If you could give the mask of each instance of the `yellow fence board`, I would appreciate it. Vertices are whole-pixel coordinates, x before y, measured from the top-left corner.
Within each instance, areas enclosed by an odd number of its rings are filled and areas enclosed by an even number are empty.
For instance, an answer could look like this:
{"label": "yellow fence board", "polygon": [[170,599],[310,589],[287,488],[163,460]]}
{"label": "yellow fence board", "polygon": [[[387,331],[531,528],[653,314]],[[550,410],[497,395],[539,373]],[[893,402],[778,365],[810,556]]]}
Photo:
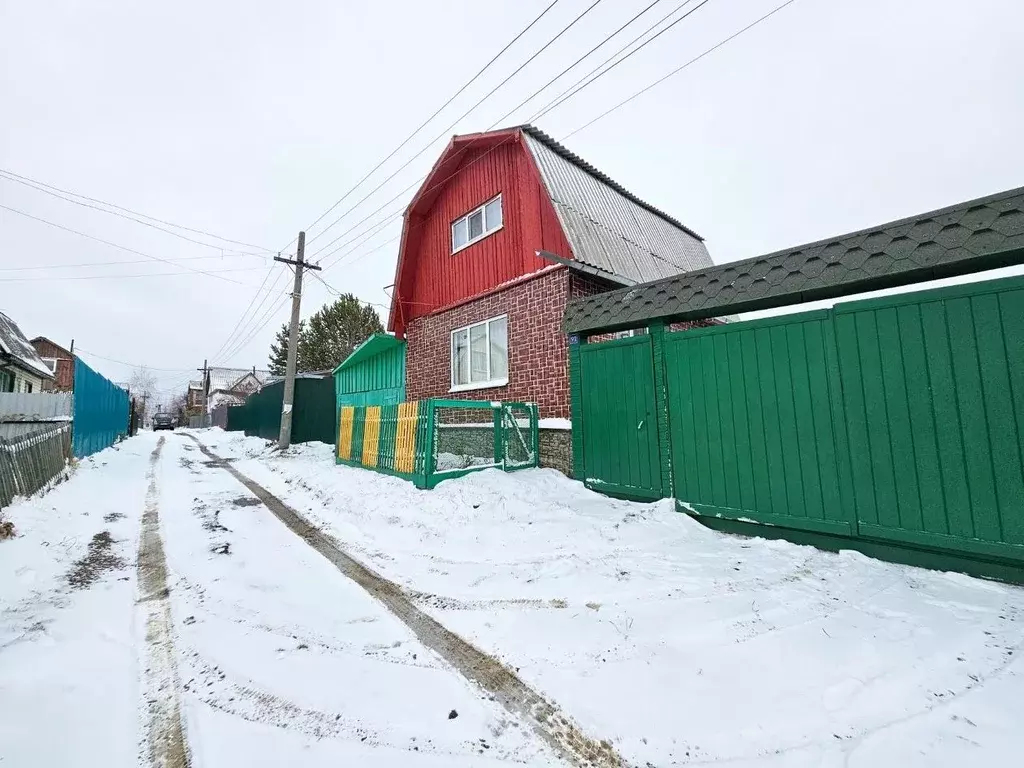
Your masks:
{"label": "yellow fence board", "polygon": [[398,404],[398,419],[395,443],[395,463],[394,468],[396,472],[409,473],[414,472],[416,448],[416,436],[418,420],[418,401]]}
{"label": "yellow fence board", "polygon": [[366,411],[366,416],[364,429],[362,461],[363,466],[373,468],[377,466],[380,431],[381,421],[380,423],[381,406],[367,406]]}
{"label": "yellow fence board", "polygon": [[350,406],[340,408],[339,424],[338,457],[344,460],[351,460],[351,455],[355,408]]}

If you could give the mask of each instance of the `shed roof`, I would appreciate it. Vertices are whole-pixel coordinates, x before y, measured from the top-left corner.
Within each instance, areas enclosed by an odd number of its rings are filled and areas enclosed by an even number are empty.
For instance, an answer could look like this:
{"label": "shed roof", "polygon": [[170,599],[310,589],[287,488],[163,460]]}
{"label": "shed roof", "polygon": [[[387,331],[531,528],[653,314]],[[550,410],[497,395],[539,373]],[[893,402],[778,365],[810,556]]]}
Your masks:
{"label": "shed roof", "polygon": [[334,369],[335,374],[342,370],[353,366],[391,349],[404,346],[406,342],[388,334],[378,333],[370,336],[352,351],[353,352]]}
{"label": "shed roof", "polygon": [[233,368],[211,367],[209,371],[209,391],[231,391],[237,383],[248,375],[254,375],[262,386],[270,377],[270,371],[248,368]]}
{"label": "shed roof", "polygon": [[50,379],[54,378],[53,374],[42,361],[35,349],[12,319],[0,311],[0,351],[11,358],[13,363],[30,372],[43,378]]}
{"label": "shed roof", "polygon": [[812,301],[985,270],[1024,262],[1024,188],[1018,188],[858,231],[757,257],[691,272],[571,302],[566,311],[564,327],[568,333],[624,329],[652,321],[696,319]]}

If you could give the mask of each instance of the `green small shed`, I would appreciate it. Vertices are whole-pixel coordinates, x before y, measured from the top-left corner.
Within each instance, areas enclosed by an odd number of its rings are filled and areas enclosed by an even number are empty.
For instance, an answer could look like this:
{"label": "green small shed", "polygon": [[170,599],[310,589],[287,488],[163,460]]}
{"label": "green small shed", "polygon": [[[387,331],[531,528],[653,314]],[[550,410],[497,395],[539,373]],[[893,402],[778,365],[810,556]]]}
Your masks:
{"label": "green small shed", "polygon": [[406,342],[384,333],[371,336],[354,350],[333,372],[337,406],[394,405],[405,401]]}

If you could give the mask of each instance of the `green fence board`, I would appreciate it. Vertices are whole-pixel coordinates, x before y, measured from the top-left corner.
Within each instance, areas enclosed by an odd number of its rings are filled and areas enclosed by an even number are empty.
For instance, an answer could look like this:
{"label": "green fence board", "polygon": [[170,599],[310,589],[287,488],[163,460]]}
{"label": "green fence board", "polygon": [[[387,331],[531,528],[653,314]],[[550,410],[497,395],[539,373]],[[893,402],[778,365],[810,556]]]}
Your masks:
{"label": "green fence board", "polygon": [[582,378],[594,384],[583,391],[581,407],[585,415],[583,421],[584,474],[586,479],[597,478],[607,485],[620,489],[633,489],[647,497],[662,495],[660,452],[658,444],[658,422],[654,391],[654,375],[651,338],[645,336],[581,345],[579,353]]}

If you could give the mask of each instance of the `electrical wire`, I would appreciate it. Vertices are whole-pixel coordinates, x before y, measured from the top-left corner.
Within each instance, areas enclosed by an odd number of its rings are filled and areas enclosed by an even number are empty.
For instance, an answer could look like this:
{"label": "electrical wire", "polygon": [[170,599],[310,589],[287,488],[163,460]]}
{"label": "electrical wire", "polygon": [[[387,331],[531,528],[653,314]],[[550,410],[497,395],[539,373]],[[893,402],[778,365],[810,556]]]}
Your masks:
{"label": "electrical wire", "polygon": [[[68,264],[57,264],[11,267],[0,267],[0,272],[23,271],[35,271],[55,269],[89,268],[107,266],[130,265],[149,263],[149,260],[142,259],[140,260],[130,260],[99,262],[91,262]],[[176,263],[186,261],[205,260],[235,257],[234,254],[221,257],[216,255],[173,258],[167,260]]]}
{"label": "electrical wire", "polygon": [[[234,335],[239,329],[249,313],[270,277],[274,270],[273,263],[268,269],[266,275],[241,316],[225,339],[210,358],[217,358],[231,340]],[[274,288],[268,289],[268,294]]]}
{"label": "electrical wire", "polygon": [[[190,271],[180,271],[178,272],[150,273],[118,274],[84,275],[77,275],[51,276],[0,278],[0,282],[55,281],[82,280],[140,278],[190,275]],[[246,267],[210,271],[202,273],[215,276],[224,273],[253,271],[258,268]]]}
{"label": "electrical wire", "polygon": [[613,39],[617,35],[658,4],[662,0],[654,0],[648,5],[642,9],[621,26],[552,78],[531,95],[510,110],[500,118],[493,123],[495,124],[501,123],[538,95],[545,90],[591,55]]}
{"label": "electrical wire", "polygon": [[[306,228],[307,233],[340,204],[399,151],[486,71],[515,43],[544,17],[560,0],[553,0],[548,6],[514,37],[475,74],[413,131],[396,147],[340,198]],[[317,234],[310,238],[307,245],[321,235]]]}
{"label": "electrical wire", "polygon": [[[539,116],[547,113],[565,96],[617,57],[651,32],[660,26],[694,0],[684,0],[671,10],[592,69],[554,97],[527,119],[528,123],[535,122]],[[532,96],[527,101],[532,100]]]}
{"label": "electrical wire", "polygon": [[[141,213],[121,206],[58,187],[18,174],[6,169],[0,168],[0,177],[23,184],[76,204],[86,205],[55,193],[60,193],[118,210],[131,215],[121,217],[129,219],[148,226],[153,226],[134,217],[139,217],[162,224],[230,243],[266,252],[273,253],[270,249],[236,240],[202,230],[189,227]],[[91,205],[86,206],[113,215],[122,215]],[[209,245],[189,238],[183,238],[204,245]],[[178,235],[158,227],[154,227],[170,234]],[[208,247],[221,247],[211,245]]]}
{"label": "electrical wire", "polygon": [[614,112],[668,79],[682,71],[711,53],[725,45],[790,5],[797,0],[787,0],[749,24],[683,64],[662,77],[656,80],[578,128],[567,134],[566,139],[583,130],[599,120]]}
{"label": "electrical wire", "polygon": [[111,362],[131,367],[142,368],[146,368],[152,371],[178,373],[186,371],[193,371],[189,368],[159,368],[140,363],[132,363],[104,356],[94,352],[81,348],[76,348],[75,353],[84,353],[92,357]]}
{"label": "electrical wire", "polygon": [[[27,213],[23,211],[4,205],[0,204],[0,208],[36,221],[104,244],[152,260],[175,266],[174,262],[168,259],[158,257],[102,239],[97,237]],[[186,267],[188,271],[213,277],[236,284],[244,285],[246,284],[211,272]]]}
{"label": "electrical wire", "polygon": [[[482,104],[572,28],[604,0],[593,0],[595,1],[579,14],[575,18],[539,49],[535,52],[522,64],[493,88],[433,139],[387,177],[381,183],[322,230],[316,237],[320,237],[343,219],[369,197],[375,193],[441,139],[448,135],[449,131]],[[319,249],[313,256],[332,245],[336,240]]]}
{"label": "electrical wire", "polygon": [[619,59],[603,70],[590,80],[584,83],[580,87],[564,96],[549,107],[542,114],[549,112],[575,96],[596,81],[646,47],[707,4],[711,0],[702,0],[699,4],[689,10],[680,17]]}

